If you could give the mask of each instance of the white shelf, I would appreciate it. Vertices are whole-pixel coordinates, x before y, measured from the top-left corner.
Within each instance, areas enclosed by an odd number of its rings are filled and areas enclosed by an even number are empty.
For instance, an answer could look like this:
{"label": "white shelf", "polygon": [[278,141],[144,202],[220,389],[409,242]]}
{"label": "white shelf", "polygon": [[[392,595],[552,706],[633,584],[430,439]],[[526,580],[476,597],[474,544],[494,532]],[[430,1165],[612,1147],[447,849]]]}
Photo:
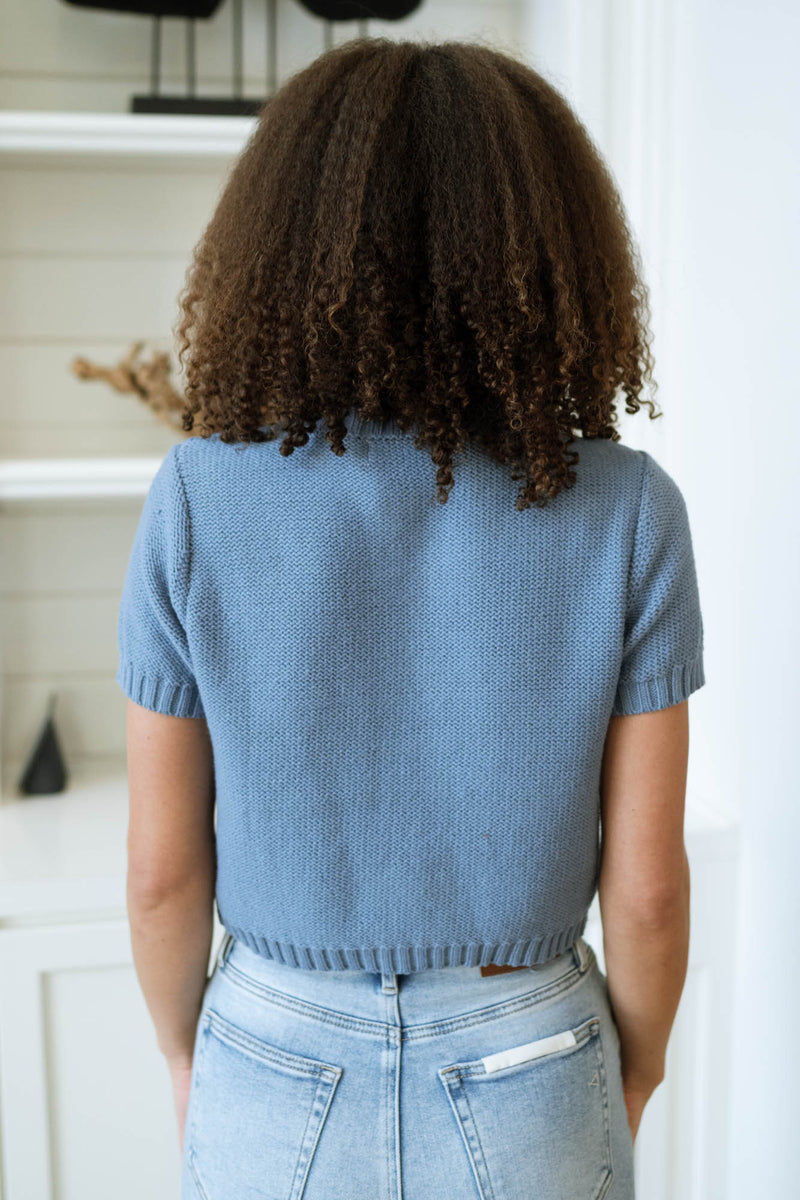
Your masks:
{"label": "white shelf", "polygon": [[0,460],[0,501],[70,498],[144,496],[163,458],[156,456],[128,456],[85,458]]}
{"label": "white shelf", "polygon": [[128,803],[127,772],[125,758],[70,760],[68,787],[61,793],[50,796],[17,796],[12,788],[24,764],[5,764],[4,776],[7,780],[0,805],[0,925],[42,914],[87,912],[95,916],[102,910],[124,910]]}
{"label": "white shelf", "polygon": [[0,110],[0,155],[100,155],[117,154],[143,157],[204,157],[215,158],[233,156],[241,150],[257,123],[257,117],[215,117],[180,115]]}

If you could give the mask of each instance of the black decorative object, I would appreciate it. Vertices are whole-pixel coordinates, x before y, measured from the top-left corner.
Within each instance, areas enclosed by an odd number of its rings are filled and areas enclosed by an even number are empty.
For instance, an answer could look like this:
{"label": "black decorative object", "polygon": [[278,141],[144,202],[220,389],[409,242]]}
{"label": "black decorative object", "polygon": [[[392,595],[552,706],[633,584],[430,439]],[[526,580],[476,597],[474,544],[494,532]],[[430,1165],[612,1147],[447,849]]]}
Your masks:
{"label": "black decorative object", "polygon": [[[150,94],[134,95],[130,101],[130,112],[144,114],[182,114],[214,116],[257,116],[267,99],[276,91],[277,0],[266,0],[267,18],[267,96],[263,98],[247,98],[243,96],[243,33],[242,0],[232,0],[233,95],[197,97],[196,89],[195,19],[209,19],[217,10],[223,0],[104,0],[63,0],[73,6],[132,14],[152,16],[150,79]],[[160,93],[161,55],[161,21],[163,17],[180,17],[186,19],[186,68],[187,90],[186,95],[166,96]]]}
{"label": "black decorative object", "polygon": [[68,777],[53,720],[53,712],[56,698],[55,694],[51,694],[48,700],[47,713],[38,736],[20,779],[18,786],[22,793],[30,795],[47,795],[64,791]]}
{"label": "black decorative object", "polygon": [[69,4],[78,7],[151,15],[206,19],[212,15],[220,5],[221,0],[64,0]]}
{"label": "black decorative object", "polygon": [[[242,81],[243,35],[242,0],[232,0],[233,96],[196,96],[195,20],[209,18],[215,14],[223,0],[62,0],[71,6],[152,17],[150,79],[150,93],[132,96],[129,111],[142,114],[181,114],[227,116],[257,116],[277,89],[277,0],[265,0],[267,33],[266,62],[267,89],[265,99],[244,98]],[[359,36],[366,37],[368,19],[395,21],[403,19],[419,7],[421,0],[297,0],[304,8],[324,21],[324,44],[326,51],[333,46],[333,23],[339,21],[358,21]],[[161,56],[161,21],[164,16],[186,18],[186,95],[166,96],[160,93]]]}
{"label": "black decorative object", "polygon": [[315,15],[329,21],[343,21],[373,19],[391,21],[403,19],[420,6],[421,0],[298,0],[302,5]]}

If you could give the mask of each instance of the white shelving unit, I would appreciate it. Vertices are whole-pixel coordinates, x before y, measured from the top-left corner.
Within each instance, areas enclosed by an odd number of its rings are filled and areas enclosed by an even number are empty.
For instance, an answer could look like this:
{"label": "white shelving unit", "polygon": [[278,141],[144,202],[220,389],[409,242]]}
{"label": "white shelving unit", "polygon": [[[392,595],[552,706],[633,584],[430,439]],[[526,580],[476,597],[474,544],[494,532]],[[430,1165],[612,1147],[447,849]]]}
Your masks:
{"label": "white shelving unit", "polygon": [[[9,785],[9,761],[21,759],[37,730],[41,707],[38,680],[52,674],[51,687],[69,688],[75,674],[75,714],[56,712],[72,729],[73,757],[120,758],[120,744],[93,746],[80,724],[92,721],[87,696],[96,682],[53,655],[54,668],[37,661],[37,618],[57,624],[71,604],[65,595],[86,587],[80,572],[65,561],[63,574],[44,579],[32,558],[37,549],[54,564],[63,554],[63,532],[75,538],[75,555],[87,554],[85,577],[99,577],[88,608],[100,609],[107,634],[141,503],[170,443],[179,438],[132,396],[119,397],[106,383],[65,378],[68,357],[95,346],[94,358],[112,362],[134,338],[159,339],[166,333],[164,313],[174,317],[176,288],[160,264],[178,260],[182,269],[231,163],[255,127],[257,119],[16,110],[0,112],[0,189],[6,196],[6,235],[0,239],[0,270],[8,271],[9,319],[0,340],[0,366],[13,380],[0,411],[0,532],[8,559],[3,585],[8,633],[3,638],[1,805],[17,799]],[[96,659],[97,623],[79,621],[74,637],[87,640],[86,662]],[[80,514],[91,517],[94,539],[81,545]],[[110,569],[104,579],[92,564],[106,545]],[[112,682],[114,648],[107,637],[105,672]],[[93,274],[103,296],[98,305],[85,281]],[[63,445],[82,449],[80,454],[58,453]],[[131,454],[118,453],[127,440],[134,448]],[[33,532],[41,545],[25,546]],[[66,602],[59,613],[58,594],[63,590]],[[43,445],[39,457],[23,452]]]}
{"label": "white shelving unit", "polygon": [[[0,179],[4,216],[0,239],[0,291],[9,297],[7,318],[0,326],[0,367],[7,382],[0,408],[0,582],[2,663],[0,813],[0,1194],[4,1200],[48,1200],[57,1195],[168,1198],[179,1191],[179,1163],[169,1080],[134,972],[125,907],[127,787],[124,735],[125,698],[116,684],[116,614],[127,560],[145,493],[170,443],[179,438],[132,396],[120,396],[104,383],[79,381],[67,368],[74,354],[113,363],[134,339],[162,339],[173,315],[180,274],[230,165],[254,127],[255,118],[156,117],[124,114],[13,111],[0,113]],[[68,771],[67,789],[52,796],[20,796],[16,786],[52,689],[59,694],[54,717]],[[215,918],[213,954],[224,932]]]}
{"label": "white shelving unit", "polygon": [[[165,165],[172,171],[199,163],[225,163],[240,152],[256,124],[255,117],[230,118],[70,112],[0,111],[0,168],[80,164],[85,170],[102,169],[111,161],[135,159],[138,164]],[[0,458],[0,502],[38,499],[143,496],[161,459],[153,456],[98,456],[90,458]]]}
{"label": "white shelving unit", "polygon": [[0,461],[0,502],[45,499],[114,497],[127,496],[141,497],[145,495],[161,460],[157,457],[125,457],[70,459],[25,459]]}
{"label": "white shelving unit", "polygon": [[27,158],[70,155],[77,157],[115,156],[143,158],[169,158],[189,161],[195,158],[230,158],[240,151],[256,125],[255,117],[229,117],[157,116],[144,114],[20,111],[0,111],[0,155]]}

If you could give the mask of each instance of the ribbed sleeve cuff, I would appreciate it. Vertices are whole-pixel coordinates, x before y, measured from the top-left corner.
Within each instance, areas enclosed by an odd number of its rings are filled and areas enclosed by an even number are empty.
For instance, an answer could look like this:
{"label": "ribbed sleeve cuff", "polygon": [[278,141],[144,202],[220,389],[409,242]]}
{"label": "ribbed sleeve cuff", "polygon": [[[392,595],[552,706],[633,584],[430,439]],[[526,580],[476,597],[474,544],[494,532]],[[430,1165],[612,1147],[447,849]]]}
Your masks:
{"label": "ribbed sleeve cuff", "polygon": [[168,715],[202,718],[205,714],[196,684],[180,684],[142,673],[130,663],[120,663],[115,679],[127,696],[136,703],[148,709]]}
{"label": "ribbed sleeve cuff", "polygon": [[631,715],[663,709],[681,702],[706,683],[702,650],[691,663],[676,666],[666,673],[655,678],[641,681],[630,680],[619,683],[612,709],[612,715]]}

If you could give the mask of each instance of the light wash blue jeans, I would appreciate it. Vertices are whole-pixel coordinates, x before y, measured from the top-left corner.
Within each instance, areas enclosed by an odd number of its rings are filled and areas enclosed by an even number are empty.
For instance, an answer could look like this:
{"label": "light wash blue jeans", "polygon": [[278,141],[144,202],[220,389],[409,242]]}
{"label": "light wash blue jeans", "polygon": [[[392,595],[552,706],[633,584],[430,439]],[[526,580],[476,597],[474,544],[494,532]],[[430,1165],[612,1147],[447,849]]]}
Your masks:
{"label": "light wash blue jeans", "polygon": [[484,977],[477,966],[429,969],[407,974],[302,969],[266,959],[227,935],[222,943],[206,990],[197,1029],[182,1167],[182,1200],[629,1200],[634,1198],[633,1147],[622,1091],[618,1034],[594,951],[583,938],[546,964]]}

